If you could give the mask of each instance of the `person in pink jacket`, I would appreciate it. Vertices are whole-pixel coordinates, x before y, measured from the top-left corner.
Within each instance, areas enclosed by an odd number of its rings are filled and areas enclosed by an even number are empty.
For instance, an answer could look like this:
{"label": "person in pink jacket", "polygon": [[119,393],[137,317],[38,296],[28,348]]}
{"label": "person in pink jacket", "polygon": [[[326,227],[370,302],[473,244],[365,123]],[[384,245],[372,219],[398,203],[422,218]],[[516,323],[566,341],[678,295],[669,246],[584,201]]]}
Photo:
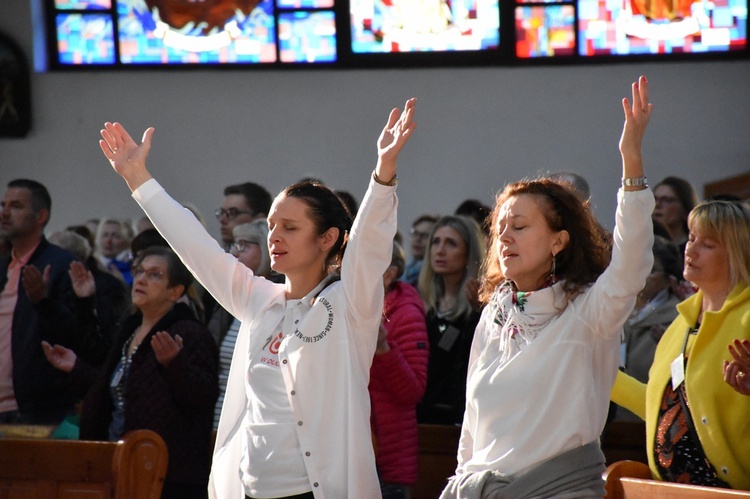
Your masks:
{"label": "person in pink jacket", "polygon": [[420,295],[413,286],[399,280],[405,268],[404,250],[394,241],[392,261],[383,277],[386,292],[383,315],[377,347],[371,368],[369,389],[372,407],[372,429],[377,448],[376,461],[384,499],[402,499],[410,497],[410,488],[417,480],[418,435],[417,430],[416,405],[423,395],[426,386],[429,345],[425,321],[425,309]]}

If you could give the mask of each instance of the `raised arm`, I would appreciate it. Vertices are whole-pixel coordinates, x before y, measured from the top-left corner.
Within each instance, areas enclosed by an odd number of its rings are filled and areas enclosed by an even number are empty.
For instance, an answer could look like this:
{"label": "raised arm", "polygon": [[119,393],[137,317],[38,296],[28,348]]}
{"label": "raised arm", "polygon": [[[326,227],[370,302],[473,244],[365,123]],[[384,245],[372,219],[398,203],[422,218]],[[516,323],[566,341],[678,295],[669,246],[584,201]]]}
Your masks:
{"label": "raised arm", "polygon": [[[645,76],[641,76],[638,81],[632,84],[632,104],[625,97],[622,102],[625,118],[623,130],[619,145],[622,157],[623,167],[624,191],[645,189],[646,185],[639,185],[638,179],[644,176],[644,170],[642,158],[642,142],[651,113],[653,105],[649,101],[648,81]],[[633,182],[637,185],[627,185]],[[626,179],[630,179],[629,183]]]}
{"label": "raised arm", "polygon": [[150,127],[144,132],[140,146],[135,142],[121,124],[106,122],[105,127],[100,133],[103,139],[98,142],[105,156],[109,161],[113,168],[126,182],[131,191],[135,190],[152,177],[146,167],[146,161],[151,145],[154,128]]}
{"label": "raised arm", "polygon": [[381,133],[377,143],[378,153],[378,161],[374,172],[381,183],[390,183],[396,175],[396,171],[397,167],[396,162],[398,155],[416,127],[416,123],[413,121],[416,102],[416,98],[411,98],[406,103],[402,112],[395,107],[391,112],[387,123]]}

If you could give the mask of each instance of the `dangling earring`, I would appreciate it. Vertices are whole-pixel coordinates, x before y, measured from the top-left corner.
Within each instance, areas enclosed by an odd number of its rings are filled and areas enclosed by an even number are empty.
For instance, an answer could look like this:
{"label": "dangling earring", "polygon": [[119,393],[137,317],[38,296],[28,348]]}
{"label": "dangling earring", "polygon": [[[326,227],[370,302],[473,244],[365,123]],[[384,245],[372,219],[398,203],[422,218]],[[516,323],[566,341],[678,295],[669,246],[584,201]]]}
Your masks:
{"label": "dangling earring", "polygon": [[549,285],[553,285],[557,282],[556,273],[556,255],[553,254],[551,269],[550,273],[548,277],[548,281]]}

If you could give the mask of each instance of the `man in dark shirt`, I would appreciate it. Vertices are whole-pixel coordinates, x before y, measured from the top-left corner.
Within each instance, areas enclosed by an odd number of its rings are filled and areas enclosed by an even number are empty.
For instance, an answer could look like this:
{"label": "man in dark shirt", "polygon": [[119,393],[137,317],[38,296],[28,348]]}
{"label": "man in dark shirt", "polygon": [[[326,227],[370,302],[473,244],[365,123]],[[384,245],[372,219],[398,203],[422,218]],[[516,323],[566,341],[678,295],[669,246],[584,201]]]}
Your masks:
{"label": "man in dark shirt", "polygon": [[48,363],[41,347],[42,340],[71,346],[75,333],[75,323],[71,305],[72,291],[68,269],[75,256],[48,242],[43,232],[51,214],[51,198],[46,188],[37,181],[23,179],[10,181],[0,206],[0,237],[10,244],[12,250],[0,259],[0,423],[53,424],[60,423],[74,407],[74,397],[64,386],[62,374]]}

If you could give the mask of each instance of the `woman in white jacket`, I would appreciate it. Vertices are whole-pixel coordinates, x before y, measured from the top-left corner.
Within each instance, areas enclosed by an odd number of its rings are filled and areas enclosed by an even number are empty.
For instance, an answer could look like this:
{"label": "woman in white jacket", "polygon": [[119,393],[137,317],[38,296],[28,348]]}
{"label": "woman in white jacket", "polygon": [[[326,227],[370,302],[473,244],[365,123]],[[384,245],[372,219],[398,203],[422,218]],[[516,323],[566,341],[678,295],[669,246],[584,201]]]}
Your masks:
{"label": "woman in white jacket", "polygon": [[378,498],[380,491],[371,442],[368,381],[383,304],[382,275],[390,263],[392,242],[396,229],[396,159],[416,125],[413,120],[416,99],[408,100],[402,113],[394,108],[378,140],[378,161],[354,223],[334,193],[320,184],[305,182],[288,187],[277,196],[268,215],[269,233],[268,240],[272,269],[287,276],[285,284],[276,284],[256,276],[212,239],[199,222],[165,192],[145,168],[154,129],[147,129],[139,146],[119,123],[106,123],[99,145],[116,172],[122,176],[147,215],[200,282],[222,306],[241,321],[216,440],[209,491],[212,499],[301,497],[328,498]]}
{"label": "woman in white jacket", "polygon": [[623,188],[619,191],[611,260],[609,248],[588,206],[570,189],[549,179],[517,182],[508,186],[498,195],[492,217],[491,238],[480,295],[486,305],[474,336],[467,377],[466,408],[459,447],[457,471],[441,497],[447,499],[538,497],[603,497],[604,457],[597,441],[606,420],[610,391],[618,371],[620,334],[652,267],[652,226],[653,194],[647,189],[640,147],[651,112],[646,78],[632,84],[632,103],[623,98],[625,123],[620,143]]}

